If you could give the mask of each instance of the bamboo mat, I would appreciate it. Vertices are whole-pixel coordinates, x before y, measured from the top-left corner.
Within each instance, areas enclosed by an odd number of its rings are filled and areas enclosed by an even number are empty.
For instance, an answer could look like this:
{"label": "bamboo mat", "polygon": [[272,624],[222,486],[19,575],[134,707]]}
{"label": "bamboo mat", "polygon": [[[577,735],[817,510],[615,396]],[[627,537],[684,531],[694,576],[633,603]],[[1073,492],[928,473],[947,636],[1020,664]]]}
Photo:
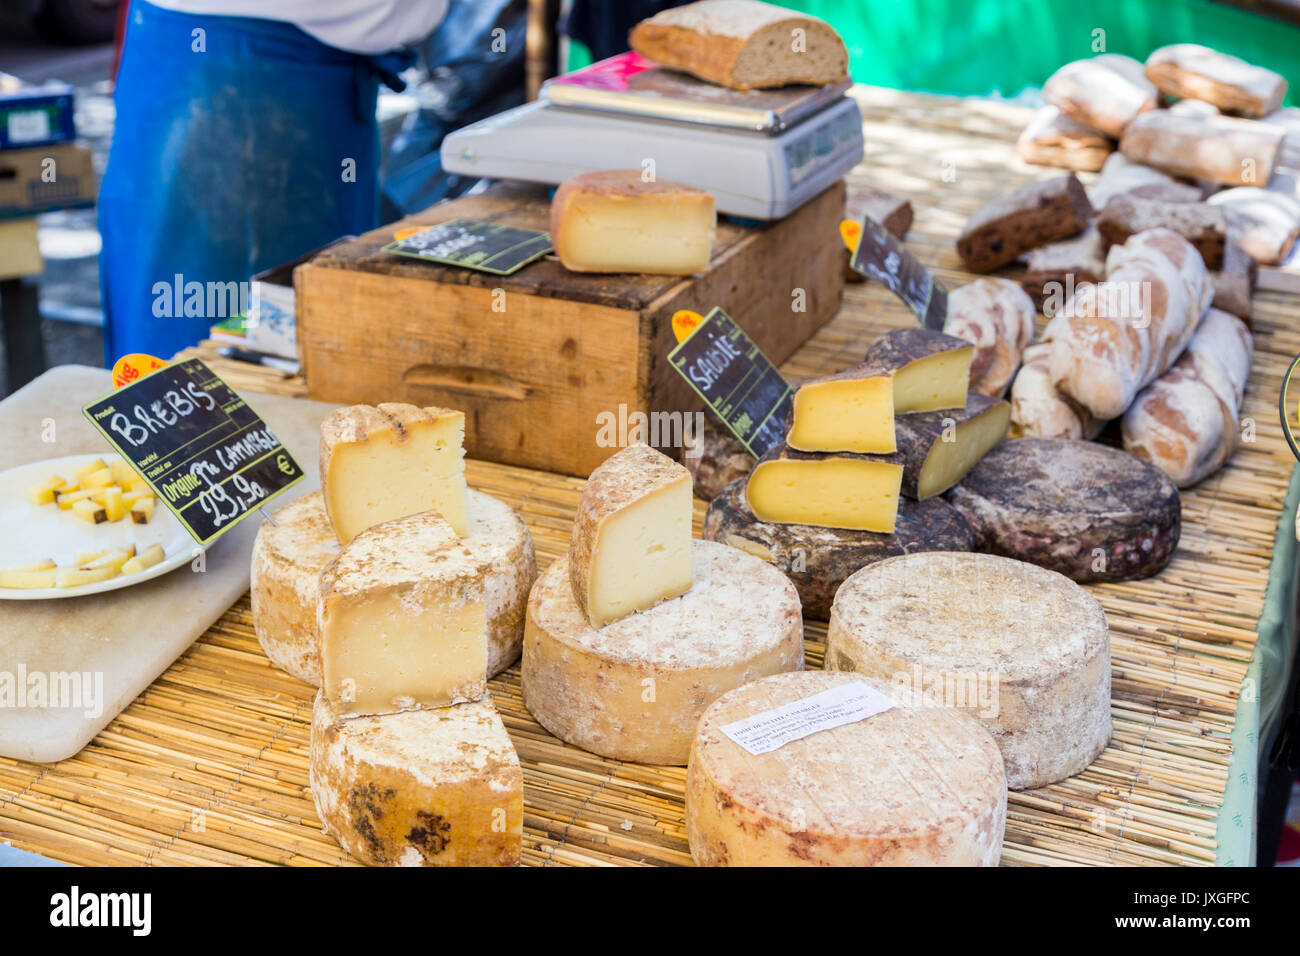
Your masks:
{"label": "bamboo mat", "polygon": [[[1256,430],[1229,467],[1183,495],[1183,536],[1173,563],[1156,579],[1092,587],[1106,609],[1112,631],[1114,736],[1107,750],[1083,773],[1049,788],[1011,794],[1003,862],[1012,865],[1212,864],[1216,854],[1216,820],[1227,780],[1238,695],[1255,646],[1275,535],[1294,462],[1282,439],[1275,404],[1283,372],[1300,347],[1296,300],[1262,293],[1256,297],[1256,360],[1244,407]],[[306,787],[311,689],[272,667],[257,645],[245,597],[78,756],[51,767],[0,759],[0,839],[63,861],[86,864],[350,864],[333,840],[322,834]],[[639,766],[606,760],[562,744],[538,726],[522,706],[517,665],[491,684],[525,769],[525,863],[529,865],[689,865],[683,818],[684,769]],[[860,88],[869,155],[849,180],[909,195],[918,215],[907,245],[951,287],[967,281],[951,242],[968,215],[990,197],[1051,172],[1015,160],[1013,142],[1029,111],[1009,106]],[[518,507],[531,530],[542,568],[564,550],[582,483],[577,479],[471,461],[469,483]],[[910,314],[879,285],[849,285],[840,314],[786,364],[792,380],[841,369],[858,360],[869,337],[886,328],[915,323]],[[237,387],[294,394],[302,381],[217,358],[203,347],[198,351]],[[820,667],[825,625],[807,625],[809,667]]]}

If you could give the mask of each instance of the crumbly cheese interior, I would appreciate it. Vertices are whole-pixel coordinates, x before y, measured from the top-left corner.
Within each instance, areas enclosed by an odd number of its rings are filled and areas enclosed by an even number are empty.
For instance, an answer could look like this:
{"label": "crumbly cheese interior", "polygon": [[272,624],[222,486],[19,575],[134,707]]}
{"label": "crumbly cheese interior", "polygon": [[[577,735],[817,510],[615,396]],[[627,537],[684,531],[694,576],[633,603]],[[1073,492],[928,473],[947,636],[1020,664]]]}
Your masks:
{"label": "crumbly cheese interior", "polygon": [[893,381],[893,409],[896,414],[931,411],[949,408],[962,408],[966,406],[971,364],[974,347],[941,352],[910,362],[895,373]]}
{"label": "crumbly cheese interior", "polygon": [[795,390],[792,426],[786,441],[793,447],[807,451],[843,451],[873,453],[888,453],[896,450],[894,418],[895,406],[894,386],[890,375],[874,375],[864,378],[831,380],[807,384]]}
{"label": "crumbly cheese interior", "polygon": [[343,443],[334,450],[324,490],[328,498],[328,509],[340,541],[347,544],[358,532],[379,523],[431,510],[439,512],[462,538],[469,533],[468,509],[463,456],[464,416],[456,415],[408,425],[406,438],[400,442],[392,429],[376,431],[366,441]]}
{"label": "crumbly cheese interior", "polygon": [[830,458],[821,460],[775,460],[758,463],[751,475],[745,490],[751,510],[761,521],[801,524],[893,533],[898,509],[903,467],[895,463],[843,458]]}
{"label": "crumbly cheese interior", "polygon": [[647,495],[606,517],[600,524],[593,553],[590,577],[589,614],[594,626],[601,626],[686,592],[692,585],[691,554],[692,491],[689,476]]}
{"label": "crumbly cheese interior", "polygon": [[955,425],[947,434],[951,434],[952,441],[942,438],[933,445],[917,477],[917,498],[921,500],[940,494],[960,481],[986,454],[1000,443],[1006,434],[1009,423],[1010,403],[1000,402],[981,414]]}
{"label": "crumbly cheese interior", "polygon": [[486,613],[483,601],[458,599],[450,595],[433,595],[415,588],[338,598],[322,618],[321,637],[323,689],[344,713],[371,714],[390,712],[414,706],[440,707],[480,697],[485,689],[488,644]]}
{"label": "crumbly cheese interior", "polygon": [[556,247],[564,267],[572,271],[688,275],[705,271],[709,265],[716,219],[711,195],[693,192],[648,194],[634,197],[605,195],[593,192],[577,192],[570,197],[563,210]]}

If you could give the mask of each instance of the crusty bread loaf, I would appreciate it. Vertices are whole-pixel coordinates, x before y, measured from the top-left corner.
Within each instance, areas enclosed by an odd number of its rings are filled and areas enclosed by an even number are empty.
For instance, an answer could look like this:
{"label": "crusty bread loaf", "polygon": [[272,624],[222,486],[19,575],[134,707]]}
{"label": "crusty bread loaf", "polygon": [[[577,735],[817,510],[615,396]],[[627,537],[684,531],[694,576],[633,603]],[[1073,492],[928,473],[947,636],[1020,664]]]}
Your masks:
{"label": "crusty bread loaf", "polygon": [[1239,415],[1253,355],[1252,335],[1240,319],[1220,310],[1210,308],[1180,359],[1138,396],[1122,420],[1123,446],[1128,452],[1161,468],[1181,487],[1186,487],[1217,471],[1232,455],[1240,440]]}
{"label": "crusty bread loaf", "polygon": [[1050,343],[1042,342],[1026,348],[1023,353],[1023,363],[1013,383],[1010,396],[1012,431],[1012,437],[1034,437],[1076,440],[1092,440],[1101,430],[1105,423],[1094,418],[1088,411],[1058,390],[1052,382],[1050,372]]}
{"label": "crusty bread loaf", "polygon": [[1280,166],[1300,170],[1300,107],[1284,107],[1264,117],[1263,121],[1267,123],[1283,129],[1285,138],[1276,163]]}
{"label": "crusty bread loaf", "polygon": [[1167,110],[1160,110],[1141,115],[1130,124],[1120,143],[1120,150],[1127,159],[1157,167],[1173,174],[1230,185],[1264,185],[1271,175],[1286,132],[1278,126],[1221,115],[1191,116]]}
{"label": "crusty bread loaf", "polygon": [[1151,53],[1146,62],[1145,75],[1162,92],[1181,98],[1190,98],[1208,102],[1221,111],[1249,117],[1262,117],[1278,108],[1286,94],[1287,82],[1283,76],[1230,55],[1197,44],[1181,43],[1162,47]]}
{"label": "crusty bread loaf", "polygon": [[1065,64],[1050,77],[1043,86],[1043,96],[1048,103],[1057,106],[1067,117],[1118,139],[1137,115],[1157,108],[1158,90],[1146,77],[1141,63],[1129,57],[1118,54],[1102,54],[1095,57]]}
{"label": "crusty bread loaf", "polygon": [[1094,221],[1077,236],[1037,248],[1028,253],[1026,270],[1021,280],[1021,287],[1030,295],[1038,309],[1050,318],[1073,293],[1077,285],[1102,281],[1105,277],[1105,246]]}
{"label": "crusty bread loaf", "polygon": [[840,81],[848,74],[848,55],[844,43],[832,26],[817,18],[755,0],[704,0],[667,9],[636,25],[629,35],[629,45],[637,52],[664,65],[734,89],[742,90],[806,84],[819,86]]}
{"label": "crusty bread loaf", "polygon": [[1300,201],[1281,191],[1251,187],[1238,187],[1214,194],[1207,201],[1211,206],[1220,208],[1226,216],[1233,238],[1260,265],[1274,265],[1284,260],[1300,235]]}
{"label": "crusty bread loaf", "polygon": [[1213,307],[1230,313],[1243,320],[1248,327],[1252,327],[1251,302],[1258,275],[1258,263],[1236,242],[1231,238],[1226,242],[1223,266],[1213,277],[1214,287]]}
{"label": "crusty bread loaf", "polygon": [[1158,229],[1136,235],[1123,246],[1114,246],[1108,259],[1106,282],[1082,286],[1050,322],[1043,336],[1051,342],[1050,373],[1054,386],[1103,421],[1123,415],[1139,392],[1167,369],[1185,348],[1212,293],[1212,285],[1199,254],[1185,239],[1168,230]]}
{"label": "crusty bread loaf", "polygon": [[1171,203],[1121,194],[1111,199],[1097,216],[1096,225],[1107,246],[1125,243],[1132,235],[1156,228],[1167,228],[1186,238],[1200,253],[1207,267],[1213,271],[1222,268],[1228,225],[1223,211],[1206,203]]}
{"label": "crusty bread loaf", "polygon": [[1029,163],[1083,171],[1098,171],[1115,148],[1115,142],[1104,134],[1064,115],[1058,107],[1049,105],[1036,112],[1018,138],[1017,146],[1020,156]]}
{"label": "crusty bread loaf", "polygon": [[1000,278],[985,278],[976,280],[954,290],[949,294],[948,311],[944,332],[973,343],[975,348],[971,366],[971,391],[996,398],[1002,397],[1020,365],[1022,352],[1034,339],[1036,310],[1028,294],[1013,281]]}
{"label": "crusty bread loaf", "polygon": [[1197,187],[1177,181],[1171,176],[1153,167],[1129,160],[1120,151],[1111,154],[1102,167],[1100,176],[1088,191],[1091,204],[1096,209],[1102,209],[1116,195],[1133,195],[1141,198],[1172,202],[1196,203],[1203,199]]}

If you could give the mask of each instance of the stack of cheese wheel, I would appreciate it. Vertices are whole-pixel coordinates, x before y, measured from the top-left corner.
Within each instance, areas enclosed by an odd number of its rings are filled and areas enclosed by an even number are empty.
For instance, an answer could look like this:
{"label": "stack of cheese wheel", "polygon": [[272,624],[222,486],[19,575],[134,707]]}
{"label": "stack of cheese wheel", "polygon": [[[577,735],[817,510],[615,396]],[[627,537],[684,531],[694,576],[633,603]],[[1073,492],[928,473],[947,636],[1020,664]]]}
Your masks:
{"label": "stack of cheese wheel", "polygon": [[259,637],[270,658],[292,674],[319,686],[312,719],[310,773],[314,804],[325,827],[353,857],[374,865],[514,865],[522,849],[522,773],[512,744],[487,694],[486,680],[518,657],[526,596],[536,576],[532,542],[522,522],[506,504],[466,488],[464,473],[464,414],[446,409],[388,404],[342,408],[322,423],[321,491],[287,506],[258,535],[253,561],[253,605]]}
{"label": "stack of cheese wheel", "polygon": [[871,343],[863,363],[836,375],[804,383],[795,392],[786,440],[762,457],[747,477],[730,484],[712,501],[705,523],[705,537],[748,550],[781,568],[797,586],[806,616],[826,618],[836,589],[855,569],[890,556],[921,551],[971,550],[975,533],[941,495],[1005,437],[1011,410],[1006,401],[972,390],[972,360],[979,349],[962,339],[923,328],[892,331]]}
{"label": "stack of cheese wheel", "polygon": [[529,598],[522,664],[522,691],[525,705],[542,726],[562,740],[603,756],[645,763],[685,765],[700,714],[721,693],[766,675],[803,667],[802,624],[798,596],[789,580],[773,567],[741,550],[691,538],[692,500],[691,476],[682,466],[644,444],[634,444],[613,455],[590,475],[579,506],[568,552],[540,576]]}
{"label": "stack of cheese wheel", "polygon": [[805,672],[769,677],[723,695],[704,713],[690,758],[686,794],[686,825],[692,855],[698,865],[721,866],[989,866],[997,864],[1003,840],[1007,797],[1002,758],[990,734],[977,720],[953,708],[902,700],[888,683],[852,674]]}

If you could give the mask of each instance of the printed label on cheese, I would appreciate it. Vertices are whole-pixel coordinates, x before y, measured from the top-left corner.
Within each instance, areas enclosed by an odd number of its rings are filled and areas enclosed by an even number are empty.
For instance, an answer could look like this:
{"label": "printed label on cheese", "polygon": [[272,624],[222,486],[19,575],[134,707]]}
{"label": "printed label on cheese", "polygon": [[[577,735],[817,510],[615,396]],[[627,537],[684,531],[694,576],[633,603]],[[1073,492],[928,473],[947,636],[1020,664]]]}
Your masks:
{"label": "printed label on cheese", "polygon": [[774,751],[786,744],[824,730],[828,730],[874,716],[897,706],[890,698],[859,682],[837,687],[720,727],[724,734],[751,754],[760,755]]}

